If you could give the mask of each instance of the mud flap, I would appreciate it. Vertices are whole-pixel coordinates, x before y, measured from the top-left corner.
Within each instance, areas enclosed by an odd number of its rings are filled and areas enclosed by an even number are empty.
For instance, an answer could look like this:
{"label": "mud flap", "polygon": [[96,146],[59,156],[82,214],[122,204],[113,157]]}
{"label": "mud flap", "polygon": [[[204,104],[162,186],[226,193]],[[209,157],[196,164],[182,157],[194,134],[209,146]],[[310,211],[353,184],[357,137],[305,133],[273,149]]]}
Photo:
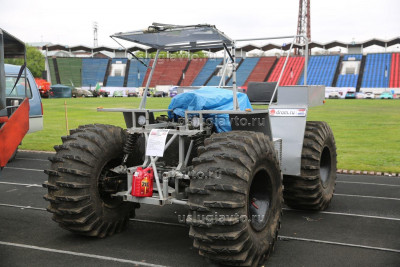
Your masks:
{"label": "mud flap", "polygon": [[4,123],[0,130],[0,167],[4,167],[15,151],[28,131],[29,129],[29,100],[26,98],[13,114],[9,117],[8,121]]}

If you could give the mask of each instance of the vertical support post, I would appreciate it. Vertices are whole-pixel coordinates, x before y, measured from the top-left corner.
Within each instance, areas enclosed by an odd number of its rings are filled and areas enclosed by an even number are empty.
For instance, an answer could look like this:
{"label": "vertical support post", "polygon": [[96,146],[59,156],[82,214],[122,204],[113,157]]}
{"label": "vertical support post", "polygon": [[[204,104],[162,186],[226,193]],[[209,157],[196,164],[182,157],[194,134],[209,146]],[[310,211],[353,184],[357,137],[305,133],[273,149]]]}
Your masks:
{"label": "vertical support post", "polygon": [[169,181],[168,177],[163,177],[163,195],[166,200],[168,197],[168,181]]}
{"label": "vertical support post", "polygon": [[151,70],[147,81],[146,84],[145,91],[144,91],[142,99],[140,104],[139,109],[145,109],[146,106],[147,96],[148,91],[151,80],[158,60],[158,58],[160,51],[158,48],[156,54],[152,67],[151,65]]}
{"label": "vertical support post", "polygon": [[180,171],[183,166],[184,168],[185,160],[185,148],[184,139],[182,135],[179,135],[179,163],[176,169],[176,170]]}
{"label": "vertical support post", "polygon": [[236,45],[234,41],[232,44],[232,50],[233,64],[232,62],[233,68],[232,78],[233,92],[233,110],[237,110],[239,109],[237,96],[237,92],[236,75]]}
{"label": "vertical support post", "polygon": [[229,59],[224,57],[224,62],[223,60],[224,64],[223,67],[222,74],[218,87],[220,88],[221,86],[225,86],[225,82],[226,72],[227,66]]}
{"label": "vertical support post", "polygon": [[226,79],[225,78],[225,74],[227,62],[226,60],[227,54],[226,56],[226,51],[224,48],[224,62],[223,60],[224,64],[223,69],[222,86],[226,87],[224,86],[226,85],[225,83]]}
{"label": "vertical support post", "polygon": [[275,96],[280,83],[282,77],[285,69],[291,52],[295,42],[296,38],[296,35],[293,39],[293,40],[289,49],[289,51],[287,55],[279,77],[275,88],[270,101],[269,105],[271,105]]}
{"label": "vertical support post", "polygon": [[6,108],[6,96],[5,89],[6,85],[5,80],[4,58],[4,48],[3,33],[0,29],[0,109],[2,109]]}
{"label": "vertical support post", "polygon": [[27,81],[27,71],[26,73],[27,67],[27,61],[26,50],[26,46],[24,49],[24,66],[25,64],[24,73],[24,77],[25,93],[25,97],[28,98],[28,94]]}
{"label": "vertical support post", "polygon": [[309,54],[308,45],[308,38],[304,36],[303,37],[305,40],[305,49],[306,47],[305,56],[305,63],[304,80],[304,85],[307,85],[307,81],[308,67],[308,58]]}
{"label": "vertical support post", "polygon": [[156,183],[159,195],[160,200],[164,200],[163,192],[163,188],[161,188],[161,184],[160,183],[158,174],[156,165],[155,164],[155,157],[151,157],[150,155],[151,160],[151,164],[153,168],[154,172],[154,176]]}

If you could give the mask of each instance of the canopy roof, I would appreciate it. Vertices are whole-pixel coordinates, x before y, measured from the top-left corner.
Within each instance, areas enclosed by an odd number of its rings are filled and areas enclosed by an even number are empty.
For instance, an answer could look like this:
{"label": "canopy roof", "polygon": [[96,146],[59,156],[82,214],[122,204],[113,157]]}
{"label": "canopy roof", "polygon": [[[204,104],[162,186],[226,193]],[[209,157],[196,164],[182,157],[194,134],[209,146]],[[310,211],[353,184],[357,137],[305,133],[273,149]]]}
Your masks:
{"label": "canopy roof", "polygon": [[3,39],[4,47],[4,55],[6,58],[11,57],[24,57],[25,53],[25,46],[24,42],[23,42],[6,31],[0,28],[0,35]]}
{"label": "canopy roof", "polygon": [[214,48],[222,48],[224,43],[228,46],[232,44],[232,40],[222,32],[218,30],[215,26],[206,24],[191,25],[185,26],[154,23],[145,30],[141,30],[123,33],[117,33],[111,36],[117,38],[158,49],[166,51],[191,50],[206,50]]}

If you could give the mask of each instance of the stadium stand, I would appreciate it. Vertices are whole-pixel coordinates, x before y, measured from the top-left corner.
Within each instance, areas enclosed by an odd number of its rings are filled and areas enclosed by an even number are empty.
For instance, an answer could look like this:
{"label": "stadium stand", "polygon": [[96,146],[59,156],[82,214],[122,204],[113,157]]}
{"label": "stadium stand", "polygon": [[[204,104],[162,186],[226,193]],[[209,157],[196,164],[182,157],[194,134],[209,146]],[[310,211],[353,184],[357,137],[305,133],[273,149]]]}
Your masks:
{"label": "stadium stand", "polygon": [[80,58],[57,58],[58,71],[59,71],[61,85],[62,84],[70,86],[81,87],[82,83],[82,77],[81,73],[82,67],[82,59]]}
{"label": "stadium stand", "polygon": [[107,86],[110,87],[123,87],[124,80],[124,76],[109,76],[107,82]]}
{"label": "stadium stand", "polygon": [[95,87],[98,82],[103,82],[107,70],[108,60],[109,59],[99,58],[83,58],[82,61],[82,86],[87,87]]}
{"label": "stadium stand", "polygon": [[[220,80],[221,80],[221,76],[214,75],[214,77],[213,75],[209,81],[208,81],[206,85],[209,86],[219,86]],[[226,79],[228,78],[227,76]]]}
{"label": "stadium stand", "polygon": [[[251,73],[257,64],[260,59],[261,58],[245,58],[242,62],[237,71],[237,86],[243,86]],[[232,86],[232,79],[230,79],[228,83],[228,86]]]}
{"label": "stadium stand", "polygon": [[[336,83],[336,87],[351,87],[356,88],[358,83],[359,78],[360,76],[358,72],[362,70],[357,71],[354,65],[353,66],[349,66],[350,68],[354,67],[354,72],[353,72],[353,70],[349,71],[353,73],[345,73],[348,71],[345,69],[342,70],[342,74],[338,75],[337,81]],[[362,54],[346,54],[348,55],[344,55],[342,60],[343,64],[342,68],[344,68],[348,61],[357,62],[361,63],[363,56]]]}
{"label": "stadium stand", "polygon": [[53,58],[48,58],[48,63],[50,74],[51,84],[57,84],[57,81],[56,74],[54,66]]}
{"label": "stadium stand", "polygon": [[[128,75],[128,79],[127,86],[130,87],[138,87],[142,86],[143,81],[146,75],[147,69],[144,65],[137,60],[133,58],[130,62],[130,66]],[[149,64],[150,59],[141,59],[145,64]]]}
{"label": "stadium stand", "polygon": [[361,87],[366,88],[384,88],[389,86],[389,79],[391,63],[391,54],[387,53],[380,54],[367,54],[366,61],[365,65],[363,78],[362,82]]}
{"label": "stadium stand", "polygon": [[168,59],[164,60],[166,61],[164,65],[164,70],[161,74],[159,80],[154,79],[154,84],[152,80],[152,86],[161,85],[178,85],[178,83],[182,75],[183,71],[186,66],[188,62],[188,59],[184,58],[178,58],[176,59]]}
{"label": "stadium stand", "polygon": [[[219,84],[221,80],[221,76],[218,76],[219,71],[215,70],[212,77],[209,78],[205,85],[210,86],[219,86]],[[226,76],[225,85],[228,86],[232,86],[232,82],[230,81],[232,77],[232,73],[230,76]],[[241,65],[244,60],[240,57],[238,57],[237,59],[236,57],[237,69],[238,70],[241,66]],[[222,69],[221,67],[221,71],[222,73]],[[223,64],[223,63],[224,62],[220,63]]]}
{"label": "stadium stand", "polygon": [[261,57],[256,65],[248,77],[246,81],[243,85],[243,86],[247,86],[248,82],[264,82],[267,78],[268,75],[271,71],[277,59],[276,57]]}
{"label": "stadium stand", "polygon": [[182,81],[180,85],[183,86],[190,86],[198,75],[206,63],[208,59],[204,58],[200,58],[198,59],[194,59],[190,60],[190,63],[188,68],[185,73],[185,77]]}
{"label": "stadium stand", "polygon": [[217,58],[215,59],[208,59],[208,60],[192,84],[192,86],[203,86],[213,73],[218,65],[222,64],[222,60],[221,58]]}
{"label": "stadium stand", "polygon": [[[174,59],[159,59],[155,68],[151,82],[149,87],[154,87],[157,85],[177,85],[180,79],[182,72],[185,67],[187,63],[188,59],[176,58]],[[144,87],[146,83],[150,73],[150,69],[148,69],[145,78],[143,82]],[[153,59],[150,64],[153,65]]]}
{"label": "stadium stand", "polygon": [[343,56],[343,61],[347,61],[352,60],[361,61],[362,59],[362,54],[348,54]]}
{"label": "stadium stand", "polygon": [[[304,57],[289,57],[289,59],[286,67],[283,74],[280,84],[281,86],[290,85],[296,85],[304,66]],[[278,61],[269,78],[268,77],[268,82],[277,82],[279,78],[279,76],[282,70],[286,57],[281,57]]]}
{"label": "stadium stand", "polygon": [[[107,86],[110,87],[123,87],[124,79],[124,75],[121,75],[115,76],[109,75],[107,81]],[[125,64],[126,67],[127,59],[127,58],[113,58],[111,64]]]}
{"label": "stadium stand", "polygon": [[[337,69],[340,56],[336,55],[334,56],[310,56],[307,69],[308,73],[307,84],[312,85],[319,85],[332,86],[333,81],[336,69]],[[304,72],[302,72],[301,76],[298,83],[300,85],[304,84]]]}
{"label": "stadium stand", "polygon": [[337,82],[336,87],[352,87],[356,88],[357,83],[359,76],[358,74],[342,74],[344,75],[339,75],[338,78]]}
{"label": "stadium stand", "polygon": [[390,77],[390,82],[389,87],[392,88],[400,88],[400,53],[393,53],[392,56],[391,72]]}

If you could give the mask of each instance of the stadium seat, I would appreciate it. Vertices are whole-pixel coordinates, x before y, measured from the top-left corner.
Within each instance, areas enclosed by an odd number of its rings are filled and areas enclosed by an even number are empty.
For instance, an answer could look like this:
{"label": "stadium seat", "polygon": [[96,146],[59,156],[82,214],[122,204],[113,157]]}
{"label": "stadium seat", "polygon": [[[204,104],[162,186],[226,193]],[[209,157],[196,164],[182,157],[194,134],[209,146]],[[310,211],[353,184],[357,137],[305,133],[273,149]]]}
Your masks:
{"label": "stadium seat", "polygon": [[[281,80],[279,85],[281,86],[290,85],[296,85],[302,71],[304,67],[304,57],[289,57],[288,62],[285,69]],[[285,55],[278,60],[278,61],[268,80],[268,82],[277,82],[279,78],[281,72],[286,59]]]}
{"label": "stadium seat", "polygon": [[82,61],[82,86],[87,87],[95,87],[98,82],[103,82],[105,76],[108,63],[108,59],[102,58],[83,58]]}
{"label": "stadium seat", "polygon": [[274,64],[277,59],[276,57],[261,57],[258,62],[257,64],[252,71],[243,86],[247,86],[249,82],[264,82],[266,79]]}
{"label": "stadium seat", "polygon": [[203,86],[207,80],[215,70],[218,65],[222,64],[222,59],[220,58],[210,58],[206,63],[200,72],[197,76],[195,80],[193,81],[192,86]]}
{"label": "stadium seat", "polygon": [[379,54],[369,54],[366,56],[366,60],[362,82],[361,87],[366,88],[385,88],[389,86],[389,80],[391,64],[391,54],[387,53],[381,53]]}
{"label": "stadium seat", "polygon": [[[310,56],[307,69],[308,71],[307,84],[312,85],[319,85],[332,86],[333,81],[340,57],[338,54],[334,56]],[[300,85],[304,84],[304,73],[302,73],[298,83]]]}

